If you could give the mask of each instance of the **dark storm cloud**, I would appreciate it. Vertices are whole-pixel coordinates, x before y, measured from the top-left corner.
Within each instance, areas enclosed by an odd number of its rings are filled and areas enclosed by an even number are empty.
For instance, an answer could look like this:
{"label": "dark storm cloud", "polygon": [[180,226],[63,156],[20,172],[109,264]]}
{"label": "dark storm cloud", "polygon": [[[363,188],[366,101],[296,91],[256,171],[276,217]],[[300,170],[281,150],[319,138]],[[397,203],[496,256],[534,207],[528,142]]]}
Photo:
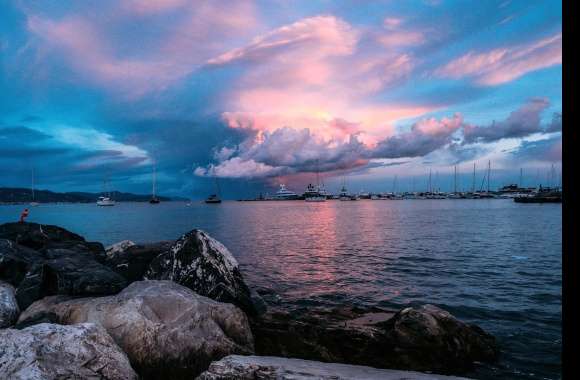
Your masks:
{"label": "dark storm cloud", "polygon": [[[473,143],[488,143],[497,141],[508,138],[520,138],[545,131],[541,123],[541,115],[544,110],[547,109],[550,103],[547,99],[539,98],[535,98],[530,100],[518,109],[512,112],[505,120],[497,122],[495,121],[489,126],[466,126],[463,131],[464,139],[464,143],[468,144]],[[557,124],[553,126],[556,128]]]}

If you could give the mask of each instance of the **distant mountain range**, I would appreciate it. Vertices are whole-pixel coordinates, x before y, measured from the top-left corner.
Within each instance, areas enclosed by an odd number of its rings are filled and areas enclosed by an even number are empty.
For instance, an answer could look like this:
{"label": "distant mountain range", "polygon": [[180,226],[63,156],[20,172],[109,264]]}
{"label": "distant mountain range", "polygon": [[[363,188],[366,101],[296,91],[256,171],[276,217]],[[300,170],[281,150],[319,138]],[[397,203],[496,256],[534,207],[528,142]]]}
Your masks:
{"label": "distant mountain range", "polygon": [[[60,193],[47,190],[35,190],[35,201],[41,203],[54,203],[58,202],[77,203],[91,203],[96,202],[97,198],[109,194],[100,193],[78,192],[70,192]],[[0,188],[0,203],[27,203],[31,202],[31,190],[26,188]],[[143,195],[114,191],[110,193],[110,197],[116,201],[121,202],[146,202],[151,199],[151,195]],[[170,197],[156,196],[161,201],[183,201],[187,199],[177,197],[171,198]]]}

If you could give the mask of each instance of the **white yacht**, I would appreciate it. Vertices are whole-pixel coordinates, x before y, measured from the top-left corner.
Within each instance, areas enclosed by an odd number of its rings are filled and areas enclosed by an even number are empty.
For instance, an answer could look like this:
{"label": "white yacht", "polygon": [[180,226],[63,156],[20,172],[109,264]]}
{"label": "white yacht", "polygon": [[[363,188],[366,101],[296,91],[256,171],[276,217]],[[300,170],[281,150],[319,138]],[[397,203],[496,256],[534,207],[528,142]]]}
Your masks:
{"label": "white yacht", "polygon": [[288,190],[284,184],[280,184],[280,188],[279,189],[275,194],[273,198],[275,200],[292,200],[297,199],[300,197],[296,193],[290,190]]}
{"label": "white yacht", "polygon": [[97,201],[97,205],[100,206],[113,206],[117,203],[109,197],[100,196]]}
{"label": "white yacht", "polygon": [[108,182],[106,178],[105,178],[103,182],[103,193],[106,193],[106,196],[99,196],[97,202],[96,201],[97,206],[113,206],[117,203],[111,197],[110,192],[108,188]]}
{"label": "white yacht", "polygon": [[319,185],[315,187],[315,186],[311,184],[309,184],[305,193],[304,192],[305,201],[310,202],[323,202],[327,200],[326,196],[321,193]]}

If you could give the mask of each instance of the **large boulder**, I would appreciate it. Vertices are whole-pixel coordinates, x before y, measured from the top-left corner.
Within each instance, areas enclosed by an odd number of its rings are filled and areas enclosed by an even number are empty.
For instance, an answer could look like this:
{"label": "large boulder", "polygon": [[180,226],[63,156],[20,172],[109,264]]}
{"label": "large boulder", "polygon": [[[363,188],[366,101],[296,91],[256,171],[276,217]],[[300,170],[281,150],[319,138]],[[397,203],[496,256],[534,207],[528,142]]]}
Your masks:
{"label": "large boulder", "polygon": [[127,285],[126,279],[98,261],[93,253],[85,250],[82,245],[76,251],[73,244],[65,248],[58,248],[54,246],[46,246],[40,251],[36,251],[18,244],[10,240],[0,239],[0,279],[9,283],[17,288],[16,295],[20,308],[24,309],[34,301],[49,295],[64,294],[80,296],[105,295],[117,293]]}
{"label": "large boulder", "polygon": [[102,325],[127,354],[133,366],[142,377],[148,379],[168,378],[175,379],[190,379],[205,370],[211,362],[231,354],[250,354],[254,352],[253,339],[247,318],[243,312],[233,305],[220,303],[199,295],[187,288],[169,281],[140,281],[132,284],[117,295],[97,298],[69,299],[65,297],[48,297],[31,305],[20,317],[19,326],[26,326],[31,321],[54,320],[59,323],[68,324],[91,322]]}
{"label": "large boulder", "polygon": [[104,261],[105,257],[105,253],[103,245],[97,242],[87,242],[83,237],[58,226],[23,222],[16,222],[14,223],[7,223],[0,225],[0,239],[5,239],[10,240],[22,246],[41,252],[49,248],[65,248],[77,251],[91,252],[98,261]]}
{"label": "large boulder", "polygon": [[0,280],[0,328],[6,328],[11,326],[15,323],[18,318],[20,311],[16,299],[15,294],[15,290],[13,286]]}
{"label": "large boulder", "polygon": [[398,366],[407,368],[411,367],[421,370],[431,370],[443,372],[448,372],[451,368],[468,370],[475,361],[488,362],[495,360],[499,353],[495,338],[476,325],[470,325],[458,320],[448,312],[433,305],[428,304],[418,307],[408,307],[398,312],[395,316],[384,323],[382,327],[386,332],[388,339],[396,349]]}
{"label": "large boulder", "polygon": [[111,269],[125,278],[131,283],[135,281],[140,281],[148,270],[151,263],[157,256],[169,250],[174,242],[163,242],[144,244],[138,244],[125,240],[107,248],[107,257],[105,263]]}
{"label": "large boulder", "polygon": [[445,374],[463,374],[474,368],[474,362],[487,362],[495,360],[499,351],[494,338],[476,326],[468,325],[454,318],[448,313],[434,306],[427,305],[419,308],[407,308],[397,313],[389,310],[373,309],[342,308],[329,310],[301,309],[288,311],[273,309],[258,318],[252,320],[252,330],[255,338],[256,354],[267,356],[281,356],[328,362],[336,362],[370,366],[380,368],[390,368],[421,371],[429,371]]}
{"label": "large boulder", "polygon": [[179,239],[164,253],[156,257],[152,262],[144,278],[149,279],[170,280],[192,289],[197,293],[221,302],[232,303],[236,305],[246,312],[252,315],[256,313],[251,297],[250,291],[244,281],[237,262],[225,246],[201,230],[193,230]]}
{"label": "large boulder", "polygon": [[253,380],[257,379],[266,380],[345,380],[350,379],[355,380],[460,380],[464,378],[446,376],[414,372],[385,369],[378,369],[370,367],[333,363],[325,363],[305,360],[276,357],[244,356],[232,355],[210,365],[209,369],[200,375],[196,380]]}
{"label": "large boulder", "polygon": [[52,324],[41,324],[22,330],[5,329],[0,332],[0,379],[27,380],[68,379],[92,379],[125,380],[137,379],[137,375],[132,368],[126,356],[102,327],[92,324],[80,324],[72,326],[64,326]]}

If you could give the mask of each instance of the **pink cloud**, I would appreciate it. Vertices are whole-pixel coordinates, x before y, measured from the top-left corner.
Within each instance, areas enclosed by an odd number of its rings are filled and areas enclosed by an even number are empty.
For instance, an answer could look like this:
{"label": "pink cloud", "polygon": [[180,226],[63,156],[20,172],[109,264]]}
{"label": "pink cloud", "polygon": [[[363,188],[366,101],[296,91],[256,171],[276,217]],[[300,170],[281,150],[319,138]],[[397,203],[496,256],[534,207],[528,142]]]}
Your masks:
{"label": "pink cloud", "polygon": [[[28,28],[32,36],[30,44],[45,55],[52,54],[61,56],[79,76],[74,78],[93,83],[108,90],[134,98],[155,91],[163,90],[199,68],[207,59],[224,49],[226,38],[243,36],[256,27],[255,10],[251,2],[217,2],[197,4],[181,0],[133,0],[102,8],[102,13],[108,17],[91,18],[80,15],[70,15],[58,20],[35,14],[28,15]],[[180,10],[175,22],[155,37],[155,41],[149,50],[142,50],[138,56],[131,55],[131,50],[126,48],[127,41],[110,32],[117,27],[121,27],[136,14],[147,14],[172,10]],[[130,41],[129,46],[136,46],[144,41]],[[221,5],[228,7],[231,12],[221,12]]]}
{"label": "pink cloud", "polygon": [[349,24],[333,16],[318,16],[304,19],[289,25],[278,28],[264,35],[256,37],[250,44],[242,48],[233,49],[207,61],[209,65],[220,65],[240,61],[251,61],[258,62],[287,56],[296,53],[303,53],[307,50],[317,57],[324,56],[333,56],[351,54],[357,42],[357,33]]}
{"label": "pink cloud", "polygon": [[404,46],[414,46],[423,44],[427,40],[422,32],[412,31],[401,31],[399,32],[393,32],[377,37],[377,39],[384,47],[391,48],[399,47]]}
{"label": "pink cloud", "polygon": [[497,85],[511,81],[530,72],[562,63],[562,33],[531,43],[496,49],[481,53],[470,52],[450,62],[435,72],[438,76],[457,79],[465,77],[472,77],[478,84],[489,86]]}

